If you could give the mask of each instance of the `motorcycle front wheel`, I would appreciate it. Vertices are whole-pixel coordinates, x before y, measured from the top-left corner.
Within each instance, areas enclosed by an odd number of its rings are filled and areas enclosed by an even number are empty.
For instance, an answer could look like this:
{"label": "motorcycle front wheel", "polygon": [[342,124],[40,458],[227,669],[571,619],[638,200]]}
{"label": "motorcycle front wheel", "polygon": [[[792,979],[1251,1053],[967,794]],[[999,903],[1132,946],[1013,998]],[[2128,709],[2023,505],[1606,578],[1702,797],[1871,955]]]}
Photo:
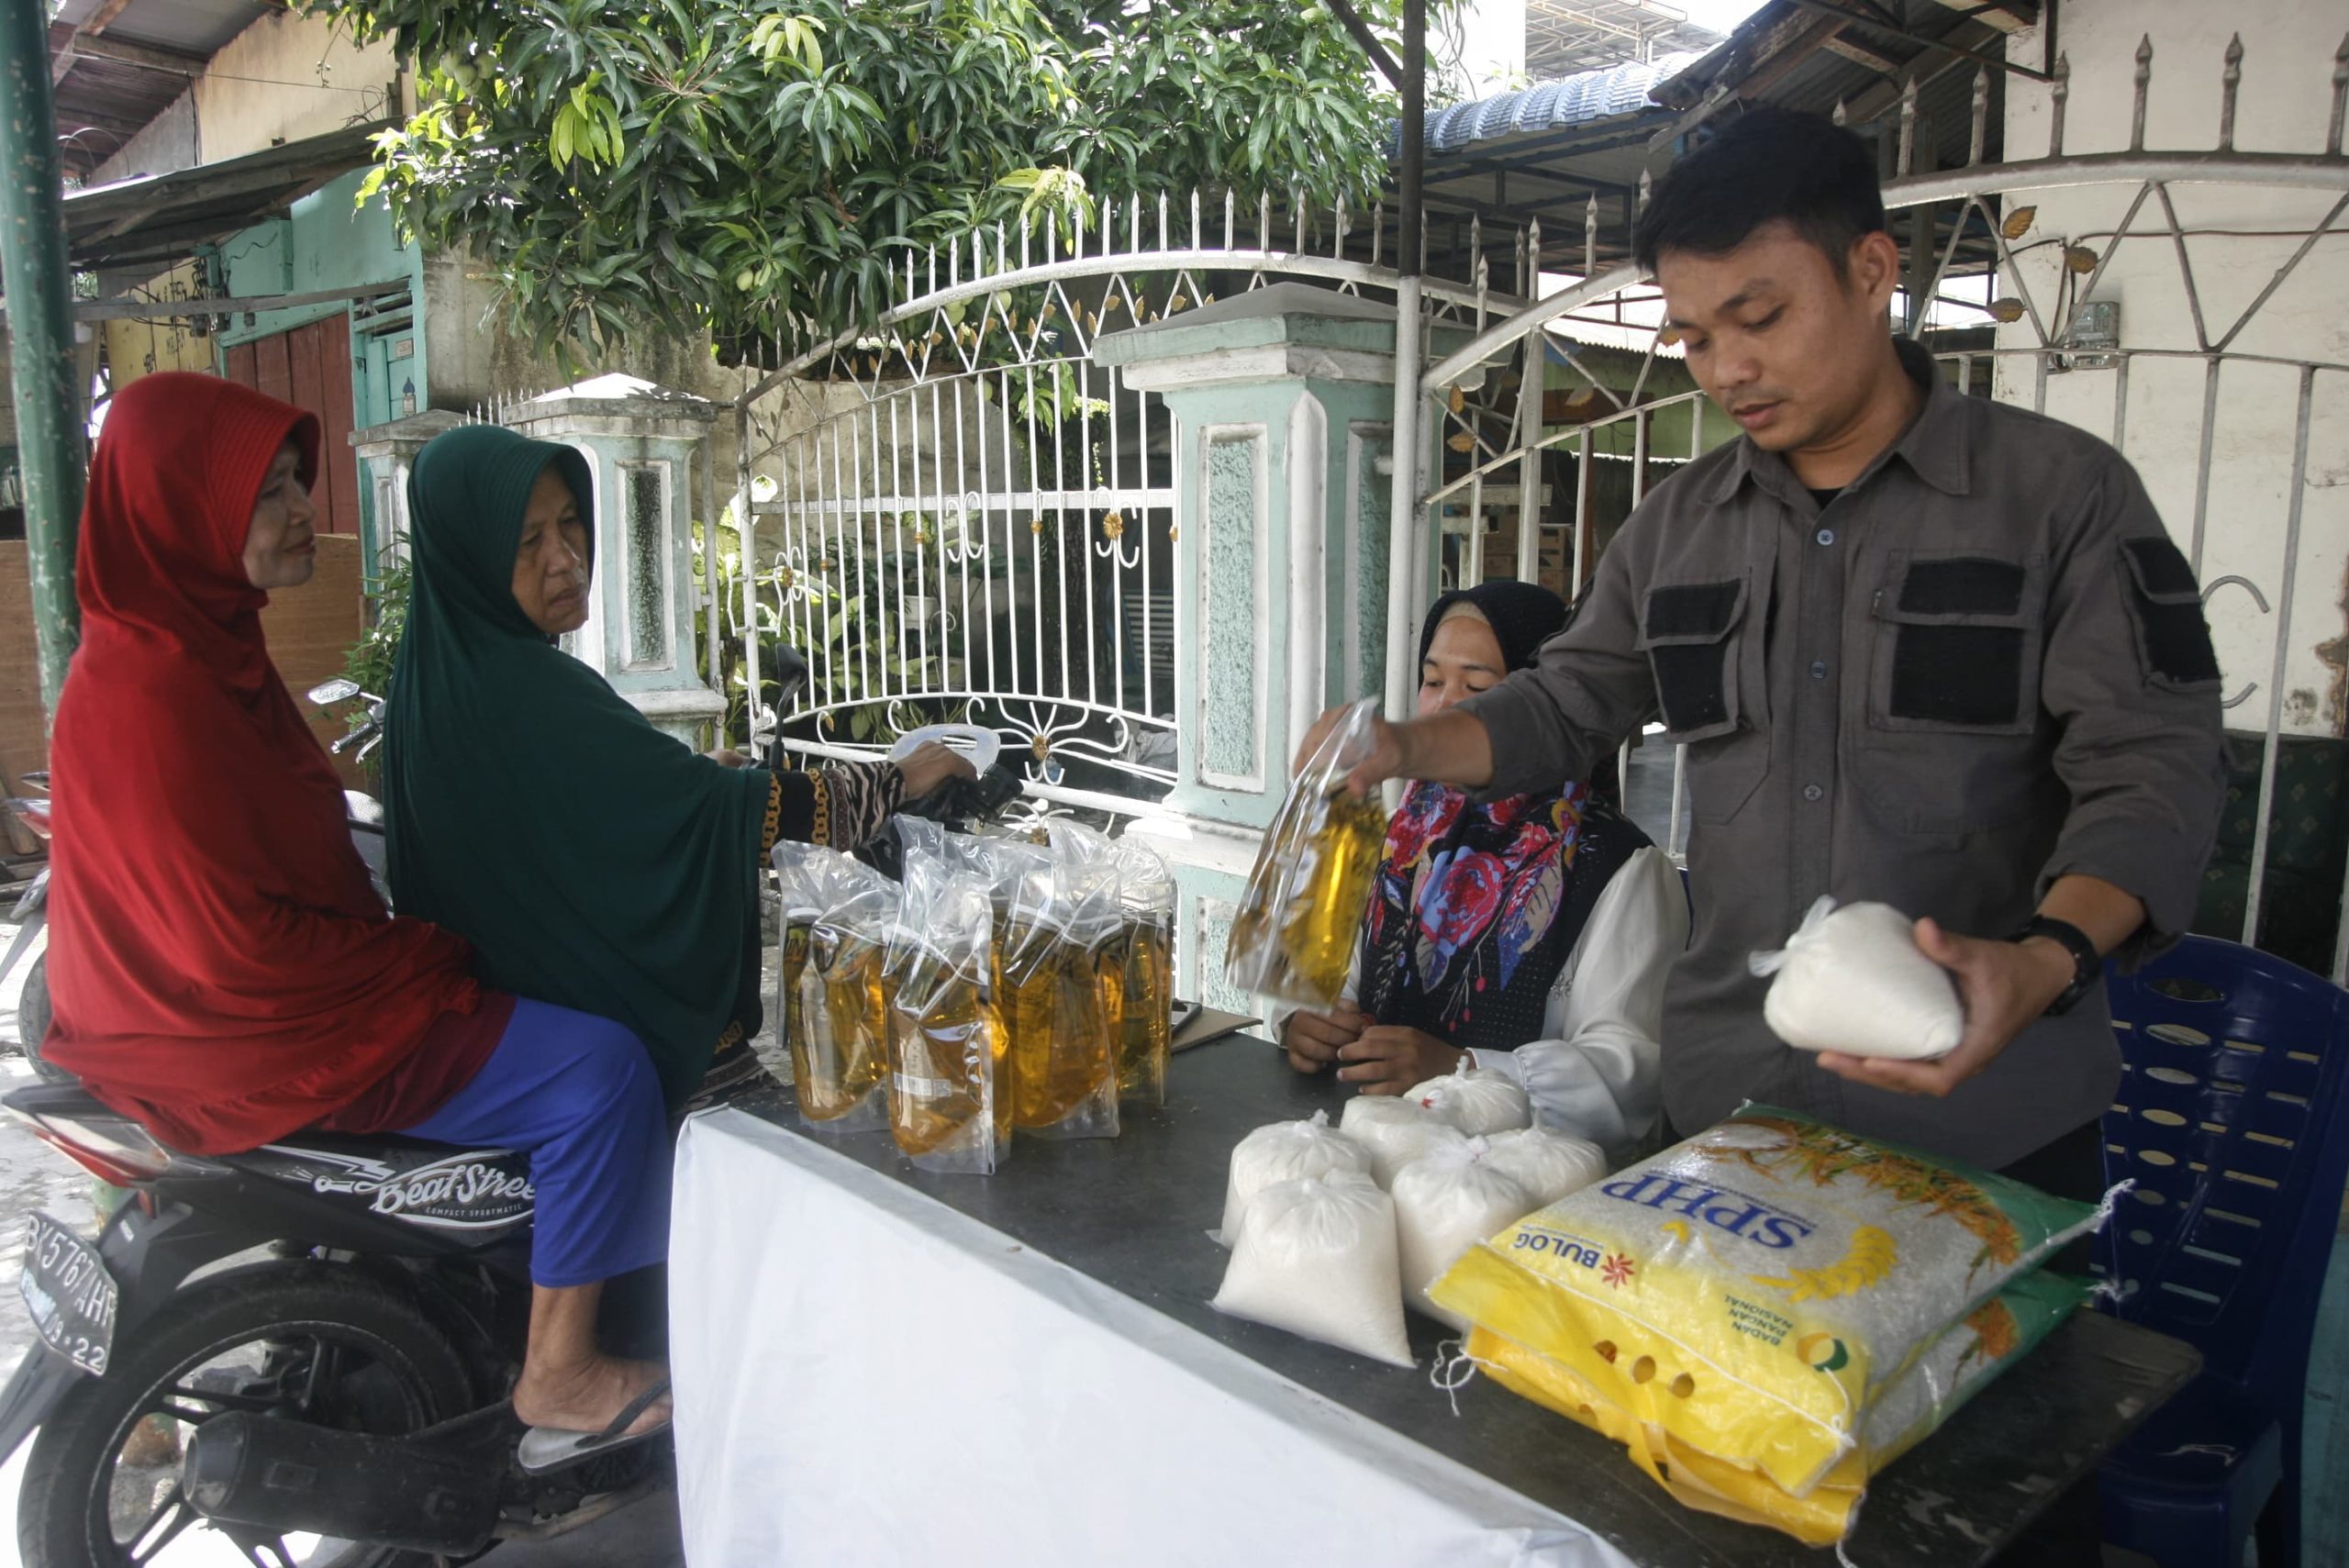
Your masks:
{"label": "motorcycle front wheel", "polygon": [[440,1329],[396,1293],[345,1269],[303,1264],[264,1266],[201,1283],[124,1344],[104,1377],[85,1382],[44,1422],[33,1448],[18,1499],[19,1545],[25,1568],[169,1568],[227,1558],[282,1568],[430,1568],[431,1557],[325,1538],[238,1529],[239,1542],[194,1510],[180,1488],[180,1461],[193,1429],[213,1415],[240,1409],[376,1435],[401,1435],[451,1418],[473,1404],[464,1365]]}

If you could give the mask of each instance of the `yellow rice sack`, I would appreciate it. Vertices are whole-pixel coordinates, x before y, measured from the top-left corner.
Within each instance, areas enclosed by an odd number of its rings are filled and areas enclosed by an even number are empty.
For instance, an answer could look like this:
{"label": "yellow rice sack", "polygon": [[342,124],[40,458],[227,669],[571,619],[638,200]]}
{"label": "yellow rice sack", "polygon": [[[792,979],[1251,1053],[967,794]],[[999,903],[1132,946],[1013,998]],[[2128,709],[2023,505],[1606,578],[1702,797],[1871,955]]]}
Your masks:
{"label": "yellow rice sack", "polygon": [[1804,1495],[1855,1446],[1862,1411],[1949,1326],[2097,1220],[2092,1207],[1780,1110],[1751,1106],[1708,1132],[1566,1197],[1472,1249],[1429,1292],[1434,1303],[1565,1366],[1609,1403],[1692,1449],[1753,1466],[1786,1493]]}
{"label": "yellow rice sack", "polygon": [[2086,1286],[2066,1277],[2042,1273],[2023,1276],[1938,1336],[1924,1354],[1886,1388],[1864,1415],[1859,1443],[1802,1497],[1787,1494],[1753,1469],[1690,1447],[1656,1426],[1640,1422],[1605,1399],[1568,1368],[1487,1329],[1475,1329],[1467,1342],[1468,1354],[1499,1384],[1623,1445],[1642,1470],[1685,1506],[1747,1523],[1774,1527],[1810,1545],[1829,1545],[1847,1537],[1869,1481],[1938,1427],[1978,1390],[2032,1349],[2085,1299]]}

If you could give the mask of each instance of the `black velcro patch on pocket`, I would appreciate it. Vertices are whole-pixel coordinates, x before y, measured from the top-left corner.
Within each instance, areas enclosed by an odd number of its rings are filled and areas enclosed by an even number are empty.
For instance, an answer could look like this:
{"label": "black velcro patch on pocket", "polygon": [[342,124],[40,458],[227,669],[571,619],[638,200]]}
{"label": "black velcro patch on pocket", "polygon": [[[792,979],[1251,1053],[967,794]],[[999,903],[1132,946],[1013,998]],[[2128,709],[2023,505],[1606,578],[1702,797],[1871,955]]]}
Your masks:
{"label": "black velcro patch on pocket", "polygon": [[1655,646],[1649,651],[1665,724],[1670,730],[1684,733],[1721,723],[1729,717],[1725,693],[1725,644],[1718,642]]}
{"label": "black velcro patch on pocket", "polygon": [[2199,589],[2189,562],[2172,540],[2165,537],[2146,537],[2124,541],[2123,548],[2133,560],[2138,579],[2147,595],[2199,595]]}
{"label": "black velcro patch on pocket", "polygon": [[1898,606],[1902,613],[1929,615],[2012,616],[2020,611],[2026,581],[2025,568],[2016,563],[1980,558],[1912,562],[1906,570]]}
{"label": "black velcro patch on pocket", "polygon": [[1741,583],[1734,579],[1719,583],[1655,588],[1647,595],[1644,631],[1648,639],[1698,636],[1718,637],[1728,629],[1737,605]]}
{"label": "black velcro patch on pocket", "polygon": [[1903,625],[1896,632],[1889,706],[1891,714],[1898,718],[1973,726],[2009,726],[2021,718],[2025,628],[1949,625]]}

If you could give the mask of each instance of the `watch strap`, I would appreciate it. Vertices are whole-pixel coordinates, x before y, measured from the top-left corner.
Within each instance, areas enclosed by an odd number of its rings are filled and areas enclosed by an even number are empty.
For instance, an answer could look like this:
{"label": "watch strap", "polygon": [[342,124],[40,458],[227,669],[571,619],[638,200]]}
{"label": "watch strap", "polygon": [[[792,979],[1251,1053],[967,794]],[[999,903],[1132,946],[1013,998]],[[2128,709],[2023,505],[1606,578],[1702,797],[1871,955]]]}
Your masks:
{"label": "watch strap", "polygon": [[2034,915],[2009,939],[2017,944],[2039,937],[2056,941],[2073,955],[2075,965],[2074,979],[2046,1008],[2046,1016],[2062,1016],[2069,1012],[2102,976],[2102,959],[2094,943],[2081,929],[2069,922],[2049,917]]}

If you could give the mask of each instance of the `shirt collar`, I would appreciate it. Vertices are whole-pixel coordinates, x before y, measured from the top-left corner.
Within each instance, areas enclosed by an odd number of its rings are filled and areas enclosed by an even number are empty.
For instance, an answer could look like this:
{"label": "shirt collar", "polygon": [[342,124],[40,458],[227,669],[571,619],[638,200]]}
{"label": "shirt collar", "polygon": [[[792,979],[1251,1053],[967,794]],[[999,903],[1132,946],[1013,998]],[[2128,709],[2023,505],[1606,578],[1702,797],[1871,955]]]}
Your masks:
{"label": "shirt collar", "polygon": [[[1911,339],[1896,335],[1893,345],[1903,370],[1927,391],[1924,405],[1908,428],[1854,481],[1854,485],[1868,478],[1890,458],[1898,455],[1924,482],[1952,496],[1970,493],[1971,398],[1951,385],[1928,350]],[[1714,506],[1728,503],[1749,478],[1773,494],[1788,495],[1803,489],[1782,456],[1759,449],[1749,437],[1741,437],[1731,459],[1715,478],[1705,498]]]}

